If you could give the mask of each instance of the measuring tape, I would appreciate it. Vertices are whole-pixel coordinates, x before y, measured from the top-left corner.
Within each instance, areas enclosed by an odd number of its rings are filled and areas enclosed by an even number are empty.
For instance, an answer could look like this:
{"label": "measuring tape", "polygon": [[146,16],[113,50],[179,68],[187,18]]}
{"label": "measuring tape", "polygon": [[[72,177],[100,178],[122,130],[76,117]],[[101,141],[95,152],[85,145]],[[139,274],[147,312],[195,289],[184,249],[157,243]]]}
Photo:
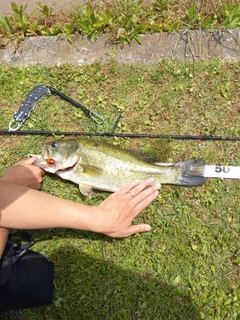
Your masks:
{"label": "measuring tape", "polygon": [[[240,166],[236,166],[218,165],[205,165],[204,177],[208,178],[212,178],[231,179],[240,179]],[[173,165],[173,163],[154,163],[161,166],[169,166]]]}
{"label": "measuring tape", "polygon": [[238,166],[231,166],[213,165],[206,165],[205,168],[204,176],[207,177],[211,178],[236,179],[240,179],[240,167]]}

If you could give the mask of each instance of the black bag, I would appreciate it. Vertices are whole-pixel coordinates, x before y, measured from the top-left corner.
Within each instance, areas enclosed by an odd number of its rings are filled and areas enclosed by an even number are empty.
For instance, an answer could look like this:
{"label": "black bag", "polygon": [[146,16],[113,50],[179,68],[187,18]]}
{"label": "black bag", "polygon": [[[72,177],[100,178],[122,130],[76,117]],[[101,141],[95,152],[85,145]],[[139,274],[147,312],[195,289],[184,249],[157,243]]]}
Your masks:
{"label": "black bag", "polygon": [[[0,311],[7,311],[20,308],[31,308],[50,303],[52,303],[53,297],[54,264],[43,255],[30,249],[34,244],[31,240],[31,235],[26,231],[22,231],[10,234],[1,260],[0,261]],[[12,241],[13,236],[18,236],[27,238],[28,242],[24,244],[14,244]]]}

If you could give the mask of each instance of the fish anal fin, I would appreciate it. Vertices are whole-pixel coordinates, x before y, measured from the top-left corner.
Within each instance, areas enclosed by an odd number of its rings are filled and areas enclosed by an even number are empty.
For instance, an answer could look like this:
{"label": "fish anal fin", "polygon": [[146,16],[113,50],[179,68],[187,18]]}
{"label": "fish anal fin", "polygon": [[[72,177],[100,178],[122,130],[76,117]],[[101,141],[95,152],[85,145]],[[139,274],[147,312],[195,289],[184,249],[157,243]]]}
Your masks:
{"label": "fish anal fin", "polygon": [[79,184],[79,189],[80,191],[83,195],[89,197],[87,198],[92,198],[93,192],[92,187],[88,185],[84,184]]}

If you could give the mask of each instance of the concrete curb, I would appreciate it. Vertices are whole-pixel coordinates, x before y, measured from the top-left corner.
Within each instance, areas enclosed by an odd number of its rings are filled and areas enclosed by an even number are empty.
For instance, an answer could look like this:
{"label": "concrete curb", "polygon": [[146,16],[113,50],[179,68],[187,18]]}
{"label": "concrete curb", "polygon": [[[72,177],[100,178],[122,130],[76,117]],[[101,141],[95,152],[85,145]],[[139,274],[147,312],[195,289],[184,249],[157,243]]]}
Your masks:
{"label": "concrete curb", "polygon": [[0,49],[0,64],[12,66],[28,66],[38,64],[50,66],[65,64],[82,65],[91,64],[95,62],[105,63],[110,59],[115,59],[118,63],[122,64],[138,62],[141,63],[156,63],[165,58],[176,60],[182,60],[193,61],[201,59],[210,59],[217,58],[236,61],[240,60],[240,28],[228,31],[224,30],[206,31],[202,32],[198,31],[188,31],[169,33],[157,33],[150,35],[142,35],[142,45],[133,40],[130,45],[122,47],[112,44],[108,39],[107,35],[100,36],[94,44],[86,36],[75,36],[73,42],[69,43],[66,39],[61,39],[57,37],[34,37],[26,38],[22,44],[22,48],[15,53],[12,45],[4,49]]}

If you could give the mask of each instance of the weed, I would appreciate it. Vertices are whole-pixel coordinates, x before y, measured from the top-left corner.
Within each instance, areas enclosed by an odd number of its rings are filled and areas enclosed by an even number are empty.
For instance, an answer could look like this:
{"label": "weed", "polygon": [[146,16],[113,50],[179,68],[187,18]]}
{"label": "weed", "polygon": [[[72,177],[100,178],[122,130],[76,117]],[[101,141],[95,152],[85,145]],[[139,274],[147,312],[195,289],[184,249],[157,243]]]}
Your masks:
{"label": "weed", "polygon": [[240,26],[240,6],[239,2],[235,0],[215,1],[207,1],[207,3],[197,0],[191,1],[155,0],[150,4],[146,5],[142,1],[122,0],[106,4],[95,6],[89,2],[84,6],[76,7],[74,11],[64,14],[52,15],[52,8],[37,2],[37,10],[31,17],[25,14],[26,6],[18,5],[13,2],[12,7],[13,14],[9,17],[0,17],[0,40],[1,46],[5,46],[9,40],[14,41],[16,48],[20,46],[21,41],[26,37],[43,35],[48,36],[52,36],[56,35],[66,37],[71,42],[74,34],[80,34],[87,35],[91,41],[96,41],[97,36],[106,33],[113,42],[122,45],[128,44],[134,39],[141,44],[141,34],[166,31],[170,32],[178,30],[223,28],[228,29],[236,28]]}
{"label": "weed", "polygon": [[37,18],[42,19],[44,20],[44,24],[45,28],[47,26],[52,15],[52,7],[49,7],[38,2],[36,2],[37,7],[38,11],[37,10],[34,14]]}

